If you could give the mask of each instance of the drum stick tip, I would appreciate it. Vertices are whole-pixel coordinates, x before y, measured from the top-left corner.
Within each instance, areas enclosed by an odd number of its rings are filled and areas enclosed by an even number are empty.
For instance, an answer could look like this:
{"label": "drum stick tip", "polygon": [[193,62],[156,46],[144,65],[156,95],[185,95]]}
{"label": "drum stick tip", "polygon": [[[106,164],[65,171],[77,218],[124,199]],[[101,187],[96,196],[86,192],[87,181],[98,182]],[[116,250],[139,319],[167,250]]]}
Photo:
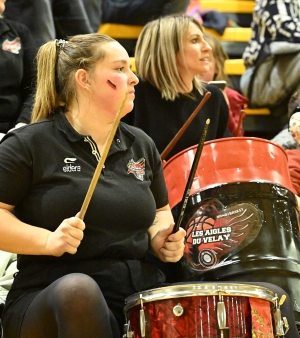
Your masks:
{"label": "drum stick tip", "polygon": [[207,119],[206,122],[207,126],[210,122],[210,119]]}

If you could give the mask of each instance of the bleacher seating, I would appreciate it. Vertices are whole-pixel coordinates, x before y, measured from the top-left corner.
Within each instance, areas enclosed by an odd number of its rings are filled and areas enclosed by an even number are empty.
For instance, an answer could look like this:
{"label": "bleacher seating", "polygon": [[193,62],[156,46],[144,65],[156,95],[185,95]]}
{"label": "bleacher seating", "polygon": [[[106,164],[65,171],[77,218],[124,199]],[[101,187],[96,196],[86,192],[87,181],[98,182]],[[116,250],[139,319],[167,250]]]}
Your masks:
{"label": "bleacher seating", "polygon": [[106,24],[102,24],[99,28],[98,33],[105,34],[106,34],[116,39],[137,39],[139,35],[143,28],[143,26],[126,25],[120,24],[108,23],[104,23]]}
{"label": "bleacher seating", "polygon": [[[98,33],[106,34],[116,39],[137,39],[139,35],[143,28],[143,26],[135,26],[119,24],[111,23],[104,23],[99,28]],[[225,30],[223,35],[218,34],[215,30],[208,28],[204,28],[204,31],[211,33],[217,37],[221,40],[225,41],[242,42],[246,42],[250,39],[251,35],[251,29],[248,27],[239,27],[235,28],[231,27],[227,27]]]}
{"label": "bleacher seating", "polygon": [[245,13],[252,14],[255,5],[255,1],[253,0],[202,0],[200,1],[201,9],[209,9],[218,11],[226,13]]}

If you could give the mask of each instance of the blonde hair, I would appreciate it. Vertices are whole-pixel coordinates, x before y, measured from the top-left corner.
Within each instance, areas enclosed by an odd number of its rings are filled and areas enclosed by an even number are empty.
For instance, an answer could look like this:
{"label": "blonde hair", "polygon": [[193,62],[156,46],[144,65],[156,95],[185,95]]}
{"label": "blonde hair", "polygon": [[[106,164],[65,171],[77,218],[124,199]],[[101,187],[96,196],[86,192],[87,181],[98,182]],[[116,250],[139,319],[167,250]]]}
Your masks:
{"label": "blonde hair", "polygon": [[[194,18],[181,13],[180,15],[167,16],[150,22],[144,27],[137,41],[135,52],[135,58],[137,74],[141,79],[149,82],[161,92],[162,98],[169,100],[174,100],[178,95],[183,85],[183,81],[178,70],[176,56],[180,52],[184,60],[183,49],[183,40],[190,23],[197,25],[202,32],[203,30],[201,24]],[[201,93],[204,91],[201,83],[196,77],[193,80],[194,87]],[[185,94],[186,96],[193,97],[192,94]]]}
{"label": "blonde hair", "polygon": [[212,54],[215,60],[216,67],[214,76],[213,80],[216,81],[225,80],[228,84],[229,80],[229,79],[225,72],[224,68],[225,64],[225,60],[229,59],[228,55],[227,54],[224,50],[220,41],[213,35],[209,33],[204,33],[203,36],[204,36],[204,40],[211,46],[212,50]]}
{"label": "blonde hair", "polygon": [[37,87],[31,120],[31,122],[36,122],[49,116],[60,105],[64,105],[67,107],[69,102],[76,97],[74,75],[78,69],[84,69],[89,72],[93,71],[96,62],[105,57],[105,51],[103,45],[110,42],[115,42],[115,40],[106,35],[94,33],[90,34],[80,35],[73,36],[69,41],[55,40],[49,42],[40,47],[37,56]]}

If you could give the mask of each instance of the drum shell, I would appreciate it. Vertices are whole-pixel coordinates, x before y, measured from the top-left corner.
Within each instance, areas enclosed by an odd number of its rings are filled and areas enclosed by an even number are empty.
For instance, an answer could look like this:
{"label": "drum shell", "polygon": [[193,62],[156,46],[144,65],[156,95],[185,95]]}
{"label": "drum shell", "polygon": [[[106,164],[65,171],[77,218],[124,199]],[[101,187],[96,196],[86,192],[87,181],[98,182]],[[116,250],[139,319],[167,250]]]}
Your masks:
{"label": "drum shell", "polygon": [[[251,338],[251,309],[249,303],[249,297],[253,297],[263,299],[269,302],[270,312],[273,307],[271,300],[274,299],[274,293],[270,290],[260,286],[252,285],[229,283],[183,283],[157,289],[150,290],[130,296],[126,300],[125,314],[127,319],[130,323],[131,330],[134,330],[134,338],[140,338],[140,313],[141,305],[139,301],[140,296],[144,300],[142,305],[145,315],[145,321],[146,325],[145,338],[179,338],[183,337],[196,338],[217,338],[221,336],[218,328],[216,307],[219,300],[218,290],[223,290],[219,293],[224,296],[223,300],[225,304],[226,312],[226,321],[227,325],[230,329],[230,337],[236,337]],[[182,316],[176,317],[172,310],[178,303],[182,306],[184,311]]]}
{"label": "drum shell", "polygon": [[[226,138],[205,142],[197,169],[194,178],[190,193],[192,195],[200,191],[217,185],[235,182],[248,182],[255,181],[275,183],[279,184],[293,191],[287,161],[287,156],[283,148],[272,142],[264,139],[249,137],[235,137],[233,138]],[[197,144],[177,154],[165,163],[164,168],[164,174],[167,187],[169,194],[169,203],[172,208],[182,201],[184,192],[196,151]]]}
{"label": "drum shell", "polygon": [[[242,182],[216,186],[190,196],[185,216],[182,223],[184,229],[187,221],[193,215],[203,201],[218,199],[226,208],[236,203],[247,202],[252,203],[263,212],[263,219],[260,231],[253,241],[227,258],[223,265],[217,266],[204,271],[190,273],[185,267],[179,274],[183,280],[220,281],[227,281],[268,282],[279,286],[289,294],[293,302],[296,319],[300,320],[300,290],[299,286],[300,274],[300,246],[298,222],[298,213],[295,196],[291,191],[279,185],[269,183],[253,182]],[[173,210],[174,214],[180,207],[179,205]]]}

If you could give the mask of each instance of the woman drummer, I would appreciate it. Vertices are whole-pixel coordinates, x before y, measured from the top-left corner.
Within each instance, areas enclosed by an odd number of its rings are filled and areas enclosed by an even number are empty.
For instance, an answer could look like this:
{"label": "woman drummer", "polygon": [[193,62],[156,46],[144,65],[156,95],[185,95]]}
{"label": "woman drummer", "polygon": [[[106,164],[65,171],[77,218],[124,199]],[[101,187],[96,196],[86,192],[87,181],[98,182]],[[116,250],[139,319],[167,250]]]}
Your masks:
{"label": "woman drummer", "polygon": [[144,260],[148,249],[164,262],[176,262],[182,257],[185,231],[181,229],[173,235],[173,219],[170,211],[160,158],[153,141],[142,131],[122,123],[118,127],[103,168],[83,221],[78,214],[98,162],[106,148],[105,142],[123,102],[122,116],[133,110],[134,90],[138,80],[131,70],[130,60],[126,51],[119,43],[107,36],[98,34],[73,36],[69,41],[50,41],[41,47],[38,54],[38,74],[37,89],[31,124],[6,135],[0,146],[0,246],[2,250],[19,253],[18,271],[6,302],[2,319],[5,338],[102,337],[119,337],[124,323],[123,307],[125,298],[138,291],[151,288],[164,282],[164,274],[153,264]]}

